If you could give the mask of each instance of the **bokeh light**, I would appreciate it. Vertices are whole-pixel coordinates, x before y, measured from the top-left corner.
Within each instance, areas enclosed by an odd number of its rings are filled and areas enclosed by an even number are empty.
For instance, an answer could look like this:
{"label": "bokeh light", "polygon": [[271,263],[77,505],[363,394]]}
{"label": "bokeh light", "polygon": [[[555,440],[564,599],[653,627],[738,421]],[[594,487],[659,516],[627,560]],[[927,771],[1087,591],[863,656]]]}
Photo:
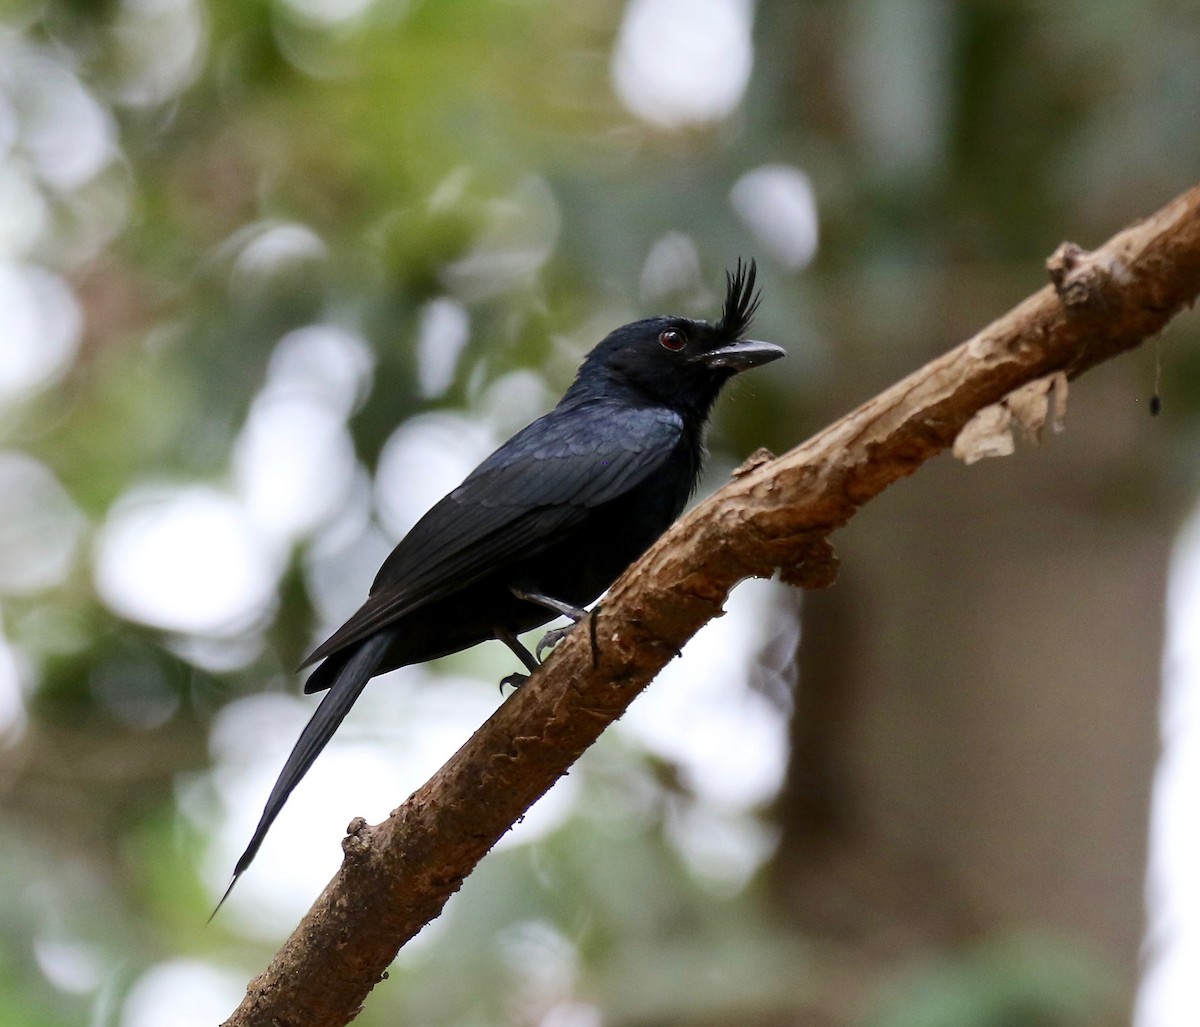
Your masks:
{"label": "bokeh light", "polygon": [[427,304],[422,310],[416,344],[418,367],[418,382],[421,394],[427,398],[437,398],[444,394],[453,382],[459,359],[469,339],[470,319],[467,309],[461,304],[447,297],[440,297]]}
{"label": "bokeh light", "polygon": [[135,486],[113,506],[98,535],[95,574],[97,592],[120,616],[168,631],[233,636],[264,616],[275,600],[275,585],[280,568],[279,554],[267,545],[244,508],[233,497],[209,486]]}
{"label": "bokeh light", "polygon": [[212,964],[197,960],[177,959],[156,964],[141,974],[130,990],[121,1009],[120,1027],[208,1027],[221,1022],[236,1005],[244,993],[245,985],[238,971],[218,968]]}
{"label": "bokeh light", "polygon": [[81,318],[78,306],[70,290],[59,276],[34,265],[0,262],[0,309],[4,310],[3,344],[0,348],[0,403],[49,386],[65,373],[77,351],[81,328]]}
{"label": "bokeh light", "polygon": [[38,591],[61,583],[72,568],[85,524],[83,516],[50,470],[34,458],[22,453],[0,451],[0,593],[18,594]]}
{"label": "bokeh light", "polygon": [[1163,752],[1158,768],[1153,798],[1147,892],[1148,902],[1147,965],[1135,1017],[1136,1027],[1185,1027],[1190,1012],[1200,1008],[1200,985],[1195,972],[1200,963],[1200,826],[1195,815],[1196,800],[1200,793],[1200,512],[1196,510],[1180,534],[1170,577],[1167,609],[1168,627],[1163,666],[1164,686],[1161,713]]}
{"label": "bokeh light", "polygon": [[734,185],[731,194],[732,203],[743,220],[765,247],[786,267],[797,271],[807,266],[817,252],[818,236],[817,205],[811,181],[802,170],[788,165],[773,164],[759,167],[745,173]]}
{"label": "bokeh light", "polygon": [[621,99],[632,112],[654,125],[669,128],[713,121],[729,116],[741,100],[748,83],[753,62],[751,34],[752,0],[629,0],[617,39],[612,62],[614,84]]}

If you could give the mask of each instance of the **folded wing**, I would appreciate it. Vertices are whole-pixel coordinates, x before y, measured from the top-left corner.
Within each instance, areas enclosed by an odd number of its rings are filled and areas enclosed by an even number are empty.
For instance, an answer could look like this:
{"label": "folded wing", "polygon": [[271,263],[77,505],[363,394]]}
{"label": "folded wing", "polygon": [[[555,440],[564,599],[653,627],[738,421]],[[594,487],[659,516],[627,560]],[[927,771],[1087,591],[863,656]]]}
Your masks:
{"label": "folded wing", "polygon": [[[597,402],[589,405],[583,418],[580,407],[558,407],[517,434],[480,465],[459,487],[436,504],[405,536],[382,565],[366,603],[302,664],[306,666],[370,635],[404,615],[455,592],[515,562],[526,559],[557,543],[586,518],[590,510],[615,499],[661,470],[683,435],[683,422],[676,413],[657,407],[636,408]],[[565,431],[558,421],[569,412],[571,430]]]}

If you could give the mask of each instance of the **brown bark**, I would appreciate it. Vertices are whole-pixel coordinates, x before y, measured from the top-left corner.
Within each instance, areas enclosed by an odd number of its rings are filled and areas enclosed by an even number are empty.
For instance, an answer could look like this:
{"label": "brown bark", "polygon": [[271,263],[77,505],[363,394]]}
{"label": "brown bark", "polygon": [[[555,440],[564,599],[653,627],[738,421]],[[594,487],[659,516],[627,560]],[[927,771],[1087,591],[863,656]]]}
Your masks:
{"label": "brown bark", "polygon": [[823,587],[833,580],[836,562],[826,538],[870,499],[949,445],[978,411],[1004,400],[1015,389],[1061,371],[1072,377],[1154,335],[1200,292],[1200,193],[1198,186],[1090,254],[1065,246],[1050,261],[1054,281],[973,338],[900,382],[783,457],[753,460],[726,486],[683,518],[617,582],[589,624],[598,645],[593,653],[587,629],[574,632],[521,690],[505,702],[445,766],[380,826],[355,820],[344,842],[344,865],[263,974],[250,983],[246,998],[226,1024],[335,1025],[349,1022],[403,944],[436,915],[477,863],[521,814],[556,781],[695,632],[715,615],[737,581],[782,569],[784,580],[803,587]]}

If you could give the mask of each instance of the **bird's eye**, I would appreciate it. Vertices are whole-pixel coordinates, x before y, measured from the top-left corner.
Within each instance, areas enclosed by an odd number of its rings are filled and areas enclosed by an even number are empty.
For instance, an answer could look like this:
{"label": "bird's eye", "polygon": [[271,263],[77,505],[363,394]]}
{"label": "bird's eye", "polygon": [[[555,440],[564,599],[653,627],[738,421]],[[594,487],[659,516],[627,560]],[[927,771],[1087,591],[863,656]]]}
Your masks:
{"label": "bird's eye", "polygon": [[680,351],[687,345],[687,337],[680,329],[670,328],[662,331],[659,336],[659,342],[665,348],[671,351]]}

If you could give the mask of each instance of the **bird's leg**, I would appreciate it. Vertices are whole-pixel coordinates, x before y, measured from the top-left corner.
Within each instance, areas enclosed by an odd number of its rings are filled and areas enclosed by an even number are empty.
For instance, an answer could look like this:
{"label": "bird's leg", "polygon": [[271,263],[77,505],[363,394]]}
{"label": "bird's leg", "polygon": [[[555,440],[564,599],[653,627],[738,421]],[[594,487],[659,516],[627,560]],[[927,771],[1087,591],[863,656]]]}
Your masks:
{"label": "bird's leg", "polygon": [[[543,650],[552,648],[562,641],[575,625],[588,616],[588,611],[543,594],[514,587],[510,591],[518,598],[539,605],[565,616],[572,621],[571,625],[546,632],[539,641],[535,649],[537,659],[541,661]],[[593,616],[589,622],[589,635],[593,668],[598,667],[599,657],[595,621]]]}
{"label": "bird's leg", "polygon": [[541,606],[568,618],[576,623],[583,619],[587,614],[586,610],[538,592],[526,590],[514,586],[510,590],[516,598]]}
{"label": "bird's leg", "polygon": [[[495,637],[506,645],[518,657],[529,672],[535,671],[539,665],[538,661],[518,639],[512,631],[497,625],[493,630]],[[517,689],[528,679],[528,675],[517,672],[504,677],[500,683],[501,691],[506,684]]]}
{"label": "bird's leg", "polygon": [[[558,644],[578,622],[588,617],[588,611],[544,594],[513,587],[509,590],[518,599],[538,605],[568,618],[572,621],[571,625],[546,632],[536,645],[536,657],[519,641],[513,632],[506,628],[497,626],[493,630],[496,638],[505,643],[531,673],[540,665],[543,651]],[[501,680],[501,689],[505,684],[517,689],[528,679],[528,675],[517,672]],[[593,617],[590,635],[593,667],[598,664],[598,651]]]}

